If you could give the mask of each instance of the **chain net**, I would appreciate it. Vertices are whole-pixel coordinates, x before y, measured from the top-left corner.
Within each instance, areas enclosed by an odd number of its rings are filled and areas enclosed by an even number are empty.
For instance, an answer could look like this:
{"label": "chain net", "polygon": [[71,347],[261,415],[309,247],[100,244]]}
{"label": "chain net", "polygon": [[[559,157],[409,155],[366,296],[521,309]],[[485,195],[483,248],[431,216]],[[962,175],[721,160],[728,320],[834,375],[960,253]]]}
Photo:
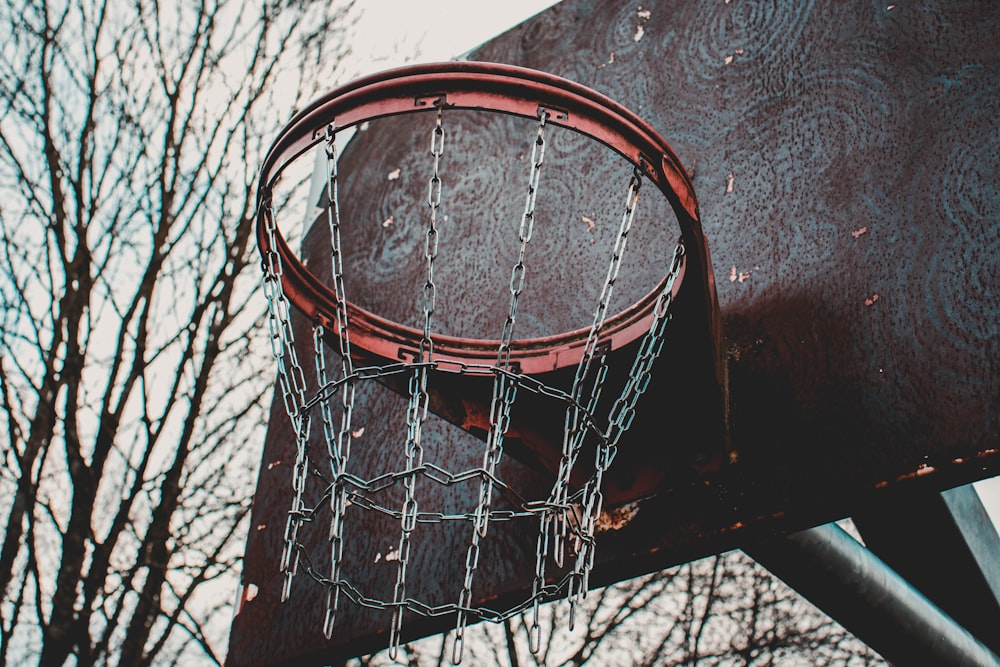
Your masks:
{"label": "chain net", "polygon": [[[455,617],[453,662],[461,662],[466,624],[483,620],[498,622],[520,613],[530,614],[532,651],[540,649],[539,607],[544,602],[565,597],[572,611],[588,590],[596,544],[595,533],[603,510],[602,478],[614,461],[620,439],[628,430],[663,345],[675,281],[681,269],[684,245],[677,242],[647,330],[642,334],[626,380],[602,417],[598,412],[611,359],[601,337],[644,182],[641,164],[628,173],[620,222],[584,348],[569,387],[555,387],[523,372],[510,358],[518,343],[514,328],[529,270],[525,260],[535,227],[536,205],[546,154],[549,111],[540,107],[531,147],[524,207],[517,228],[517,256],[510,272],[506,315],[492,363],[473,364],[435,357],[436,264],[444,187],[441,170],[446,136],[444,105],[438,104],[431,131],[423,255],[423,279],[419,302],[421,329],[418,352],[411,360],[374,360],[352,348],[338,186],[338,159],[335,127],[325,129],[326,219],[329,226],[332,287],[338,307],[333,324],[313,322],[310,351],[296,340],[289,301],[282,289],[283,265],[277,249],[277,215],[270,196],[263,197],[262,220],[270,243],[262,264],[272,353],[277,363],[278,387],[296,440],[290,499],[280,564],[284,582],[282,601],[291,596],[293,580],[301,570],[326,591],[322,631],[328,638],[336,631],[338,610],[346,603],[389,613],[389,652],[395,660],[406,614]],[[481,465],[456,472],[425,457],[426,423],[430,406],[429,379],[435,374],[482,379],[492,383]],[[547,497],[527,499],[500,477],[499,468],[516,401],[554,400],[565,414],[556,473]],[[525,598],[502,610],[476,604],[476,580],[483,545],[496,523],[525,521],[537,525],[533,582]],[[372,383],[393,384],[405,400],[405,433],[400,434],[398,452],[384,444],[383,469],[378,475],[360,476],[351,466],[352,443],[361,432],[353,421],[362,388]],[[379,597],[344,575],[347,514],[381,517],[398,525],[398,541],[386,559],[395,562],[396,574],[391,596]],[[412,549],[424,526],[440,524],[468,532],[464,562],[456,568],[455,601],[438,603],[417,599],[408,592],[413,577]],[[472,485],[475,502],[454,512],[420,505],[427,488]],[[326,516],[329,552],[320,557],[299,538],[304,526]],[[312,356],[317,386],[309,386],[300,357]],[[363,539],[364,521],[354,521],[353,539]],[[309,451],[318,439],[325,444],[325,452]],[[311,484],[320,490],[317,498],[308,493]]]}

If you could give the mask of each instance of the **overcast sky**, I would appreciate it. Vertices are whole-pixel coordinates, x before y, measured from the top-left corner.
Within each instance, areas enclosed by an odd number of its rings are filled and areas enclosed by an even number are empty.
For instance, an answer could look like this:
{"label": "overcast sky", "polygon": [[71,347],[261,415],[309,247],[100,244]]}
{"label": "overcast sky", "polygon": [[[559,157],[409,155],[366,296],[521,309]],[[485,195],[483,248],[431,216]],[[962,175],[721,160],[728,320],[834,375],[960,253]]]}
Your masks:
{"label": "overcast sky", "polygon": [[470,2],[466,0],[433,0],[422,2],[412,2],[408,0],[362,0],[357,7],[358,22],[353,34],[351,59],[358,69],[358,74],[365,74],[414,62],[426,62],[453,59],[554,4],[555,0],[503,0],[499,2]]}

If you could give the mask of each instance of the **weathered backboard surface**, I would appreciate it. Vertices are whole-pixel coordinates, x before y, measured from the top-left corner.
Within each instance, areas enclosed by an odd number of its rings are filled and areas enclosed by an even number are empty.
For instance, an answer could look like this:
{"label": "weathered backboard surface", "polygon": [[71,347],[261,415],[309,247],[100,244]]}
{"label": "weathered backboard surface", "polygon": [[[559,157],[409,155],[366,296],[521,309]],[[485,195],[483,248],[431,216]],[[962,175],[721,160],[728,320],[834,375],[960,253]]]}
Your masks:
{"label": "weathered backboard surface", "polygon": [[[728,373],[728,450],[720,468],[704,473],[686,465],[620,529],[601,533],[593,584],[599,585],[744,544],[767,534],[798,529],[851,515],[877,497],[947,488],[1000,473],[1000,53],[995,48],[1000,6],[991,2],[853,3],[662,2],[649,7],[618,1],[566,0],[472,53],[471,58],[533,67],[583,83],[633,109],[666,137],[692,174],[715,271]],[[322,637],[323,593],[300,575],[288,603],[281,604],[278,564],[288,503],[294,443],[279,399],[272,412],[245,561],[244,600],[233,624],[229,664],[317,663],[384,648],[388,622],[383,612],[345,612],[331,641]],[[425,191],[427,137],[404,123],[397,129],[362,132],[342,160],[343,200],[373,205],[381,237],[364,240],[369,256],[395,252],[406,206],[421,207]],[[484,546],[480,578],[483,597],[516,595],[530,584],[534,542],[530,529],[493,532]],[[481,155],[457,151],[448,154],[457,197],[523,196],[506,171],[483,172]],[[359,420],[372,447],[355,446],[357,465],[378,468],[381,433],[399,433],[403,416],[397,395],[372,396]],[[430,528],[420,538],[433,547],[415,554],[412,568],[430,598],[464,557],[465,543],[448,543]],[[391,586],[392,568],[367,556],[385,554],[398,537],[398,527],[373,525],[348,529],[371,586]],[[481,457],[480,442],[442,420],[430,423],[429,447],[475,466]],[[682,421],[646,417],[640,425],[645,447],[656,453],[670,447],[672,433],[714,420],[691,410]],[[553,188],[547,205],[574,211],[578,201],[621,199],[606,173],[592,169],[593,191]],[[553,281],[536,296],[557,293],[586,266],[586,256],[564,254],[547,258]],[[408,619],[403,631],[411,637],[448,628],[452,619]],[[532,469],[507,456],[504,473],[530,487],[541,483]],[[375,180],[350,182],[351,166],[374,162]],[[370,275],[369,292],[398,290]],[[307,255],[326,246],[307,236]],[[511,164],[517,185],[523,180],[523,163]],[[704,446],[710,455],[721,451],[715,436]],[[385,178],[397,168],[416,180]],[[476,300],[487,292],[472,279]],[[461,506],[461,496],[440,499]]]}

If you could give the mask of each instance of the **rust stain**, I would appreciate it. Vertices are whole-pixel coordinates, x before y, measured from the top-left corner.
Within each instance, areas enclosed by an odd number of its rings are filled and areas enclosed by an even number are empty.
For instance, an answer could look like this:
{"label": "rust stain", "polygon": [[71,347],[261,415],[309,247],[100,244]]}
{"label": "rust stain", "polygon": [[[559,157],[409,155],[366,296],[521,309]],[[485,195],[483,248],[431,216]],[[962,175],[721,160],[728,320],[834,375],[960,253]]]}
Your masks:
{"label": "rust stain", "polygon": [[742,354],[751,350],[764,344],[764,338],[758,338],[749,343],[741,345],[734,344],[729,348],[728,353],[732,359],[737,361],[741,358]]}

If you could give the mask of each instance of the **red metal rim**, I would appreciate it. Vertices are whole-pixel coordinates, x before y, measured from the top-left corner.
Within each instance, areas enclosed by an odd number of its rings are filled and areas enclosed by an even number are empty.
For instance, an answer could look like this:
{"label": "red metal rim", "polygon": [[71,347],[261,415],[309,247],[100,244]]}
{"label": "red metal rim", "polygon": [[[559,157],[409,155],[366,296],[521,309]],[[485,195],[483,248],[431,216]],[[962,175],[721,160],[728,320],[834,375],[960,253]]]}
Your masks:
{"label": "red metal rim", "polygon": [[[278,136],[267,155],[259,178],[257,241],[262,257],[274,249],[283,264],[282,288],[290,303],[312,320],[336,333],[337,302],[333,290],[308,270],[278,231],[272,249],[266,226],[271,189],[285,167],[325,139],[328,125],[341,129],[377,118],[431,110],[443,103],[447,109],[479,109],[537,119],[541,108],[549,112],[548,124],[567,127],[599,141],[626,158],[657,186],[674,210],[687,253],[671,292],[676,296],[683,284],[690,255],[708,269],[707,249],[698,218],[697,202],[691,182],[674,151],[647,123],[612,99],[574,82],[531,69],[491,63],[449,62],[399,68],[364,78],[330,92],[296,115]],[[386,319],[350,303],[346,304],[352,346],[386,359],[411,360],[418,357],[422,332]],[[535,374],[577,364],[584,353],[589,327],[545,337],[512,341],[510,363],[522,373]],[[640,300],[606,320],[599,339],[605,349],[615,350],[633,341],[649,329],[656,299],[665,286],[666,276]],[[433,335],[434,360],[486,366],[495,361],[500,341]],[[670,257],[664,257],[664,266],[669,267]]]}

